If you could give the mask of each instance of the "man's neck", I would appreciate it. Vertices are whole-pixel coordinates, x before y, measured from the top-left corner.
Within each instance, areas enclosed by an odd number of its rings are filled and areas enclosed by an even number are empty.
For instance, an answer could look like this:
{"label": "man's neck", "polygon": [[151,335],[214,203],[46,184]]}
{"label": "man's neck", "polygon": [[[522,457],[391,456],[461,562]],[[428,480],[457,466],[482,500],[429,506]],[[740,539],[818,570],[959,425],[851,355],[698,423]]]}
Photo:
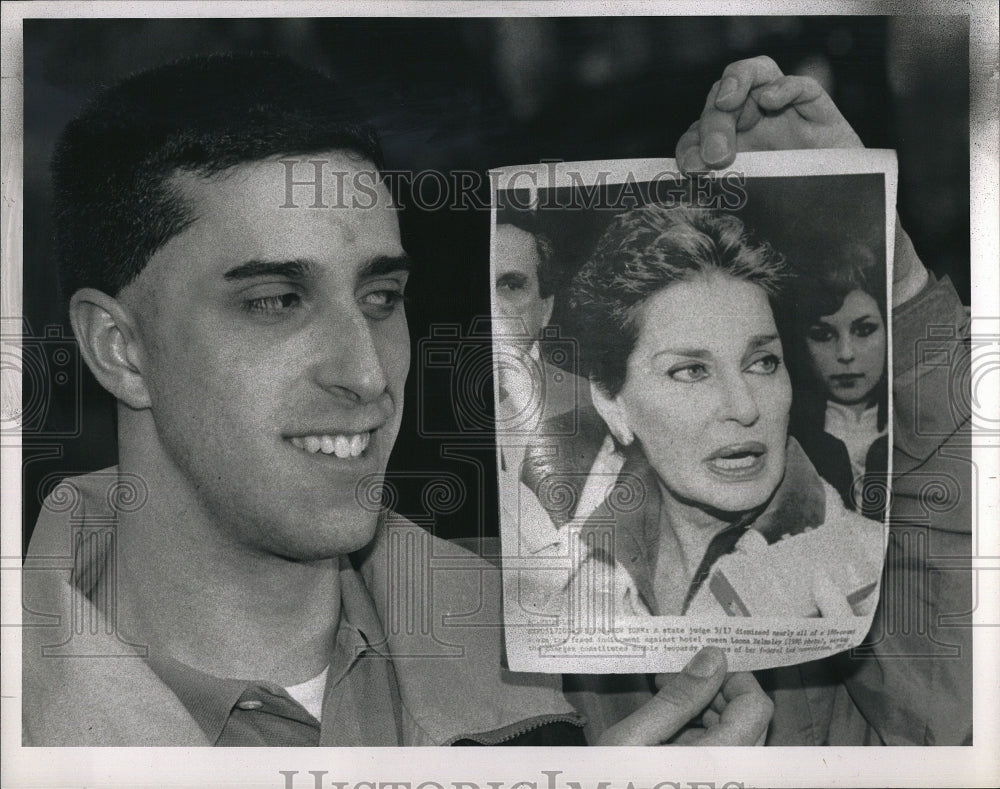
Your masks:
{"label": "man's neck", "polygon": [[118,542],[119,623],[128,640],[147,644],[200,671],[223,677],[267,680],[282,685],[296,684],[316,675],[323,669],[341,614],[340,568],[346,557],[303,562],[274,555],[236,540],[236,531],[214,522],[172,464],[159,455],[129,445],[128,439],[120,443],[120,468],[147,480],[149,499],[136,513],[121,513]]}

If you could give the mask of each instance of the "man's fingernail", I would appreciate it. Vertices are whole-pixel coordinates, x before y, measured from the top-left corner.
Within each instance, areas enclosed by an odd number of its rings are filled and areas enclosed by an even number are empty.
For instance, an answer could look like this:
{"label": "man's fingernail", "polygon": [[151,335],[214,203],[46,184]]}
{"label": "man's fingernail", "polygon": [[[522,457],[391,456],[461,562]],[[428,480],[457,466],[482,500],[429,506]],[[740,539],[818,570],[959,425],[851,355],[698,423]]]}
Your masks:
{"label": "man's fingernail", "polygon": [[738,88],[738,81],[732,77],[727,77],[722,81],[717,95],[717,99],[724,100],[734,93],[735,93]]}
{"label": "man's fingernail", "polygon": [[722,667],[722,652],[716,649],[701,649],[687,665],[683,671],[693,676],[701,678],[707,678],[712,676]]}
{"label": "man's fingernail", "polygon": [[725,136],[721,133],[717,132],[713,132],[706,137],[702,144],[702,157],[706,162],[711,163],[718,162],[724,159],[729,153],[729,145]]}

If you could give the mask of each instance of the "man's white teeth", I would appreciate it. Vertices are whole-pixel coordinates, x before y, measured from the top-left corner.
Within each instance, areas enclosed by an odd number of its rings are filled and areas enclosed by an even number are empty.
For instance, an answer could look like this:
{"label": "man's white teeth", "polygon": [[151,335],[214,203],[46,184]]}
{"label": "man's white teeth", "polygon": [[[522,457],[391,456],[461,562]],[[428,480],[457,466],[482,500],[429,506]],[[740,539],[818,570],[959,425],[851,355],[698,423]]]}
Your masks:
{"label": "man's white teeth", "polygon": [[345,435],[313,435],[301,437],[294,437],[289,440],[293,445],[312,454],[319,452],[328,455],[334,454],[339,458],[359,457],[369,444],[371,436],[370,431],[357,434]]}

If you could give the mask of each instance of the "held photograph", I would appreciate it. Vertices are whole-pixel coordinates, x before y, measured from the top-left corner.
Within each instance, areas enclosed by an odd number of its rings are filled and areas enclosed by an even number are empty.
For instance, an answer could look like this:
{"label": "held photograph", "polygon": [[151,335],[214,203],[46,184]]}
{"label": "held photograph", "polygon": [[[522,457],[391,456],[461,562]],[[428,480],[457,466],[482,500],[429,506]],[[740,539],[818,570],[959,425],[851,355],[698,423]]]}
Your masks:
{"label": "held photograph", "polygon": [[494,171],[498,190],[493,242],[498,459],[509,648],[514,666],[561,671],[572,665],[613,672],[675,670],[702,645],[722,646],[731,664],[752,670],[814,659],[858,645],[868,629],[878,600],[887,532],[886,507],[889,497],[891,291],[896,167],[892,151],[824,151],[742,155],[738,169],[681,176],[674,160],[564,163]]}

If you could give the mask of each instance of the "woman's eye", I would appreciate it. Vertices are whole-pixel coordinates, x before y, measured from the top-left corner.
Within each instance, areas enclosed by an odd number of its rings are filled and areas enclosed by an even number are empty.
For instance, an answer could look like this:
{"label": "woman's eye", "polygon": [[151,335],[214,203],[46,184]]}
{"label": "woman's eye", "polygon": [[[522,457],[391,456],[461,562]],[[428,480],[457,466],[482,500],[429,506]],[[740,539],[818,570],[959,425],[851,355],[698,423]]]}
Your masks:
{"label": "woman's eye", "polygon": [[242,306],[244,310],[252,315],[267,316],[274,316],[295,308],[301,303],[300,294],[293,292],[282,293],[251,298],[244,300]]}
{"label": "woman's eye", "polygon": [[829,342],[835,338],[836,333],[831,327],[819,324],[810,326],[807,330],[807,337],[812,341],[822,343]]}
{"label": "woman's eye", "polygon": [[769,375],[775,373],[781,365],[781,358],[774,354],[768,354],[755,360],[747,367],[747,371],[757,374]]}
{"label": "woman's eye", "polygon": [[681,382],[688,383],[693,383],[702,380],[708,376],[708,369],[704,364],[696,363],[691,363],[669,369],[668,374],[671,379]]}
{"label": "woman's eye", "polygon": [[380,289],[368,293],[361,297],[360,302],[367,317],[376,320],[381,320],[390,316],[400,304],[404,303],[405,297],[402,291],[389,289]]}
{"label": "woman's eye", "polygon": [[877,331],[878,325],[873,322],[867,322],[856,325],[854,328],[854,335],[860,338],[868,337]]}

